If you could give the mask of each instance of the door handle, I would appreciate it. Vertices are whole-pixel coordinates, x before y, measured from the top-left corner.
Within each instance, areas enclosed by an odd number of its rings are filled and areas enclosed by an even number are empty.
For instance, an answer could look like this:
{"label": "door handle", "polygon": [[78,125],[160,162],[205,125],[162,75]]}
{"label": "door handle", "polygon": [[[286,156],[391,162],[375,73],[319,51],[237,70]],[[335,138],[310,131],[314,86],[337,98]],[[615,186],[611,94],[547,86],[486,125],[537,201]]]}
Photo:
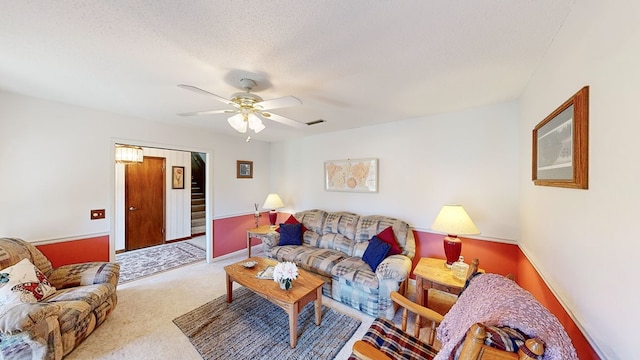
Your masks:
{"label": "door handle", "polygon": [[138,209],[132,206],[128,208],[130,209],[128,210],[133,211]]}

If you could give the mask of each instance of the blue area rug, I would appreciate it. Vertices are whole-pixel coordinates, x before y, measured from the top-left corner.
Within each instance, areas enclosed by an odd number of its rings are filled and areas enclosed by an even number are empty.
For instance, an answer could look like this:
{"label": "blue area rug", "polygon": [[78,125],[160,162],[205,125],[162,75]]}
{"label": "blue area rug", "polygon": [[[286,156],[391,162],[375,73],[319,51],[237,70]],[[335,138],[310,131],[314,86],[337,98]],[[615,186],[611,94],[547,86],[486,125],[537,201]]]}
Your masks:
{"label": "blue area rug", "polygon": [[321,326],[315,326],[314,306],[313,302],[306,305],[299,314],[298,323],[298,341],[295,349],[290,348],[288,316],[285,311],[246,288],[242,287],[233,291],[233,302],[228,304],[226,294],[191,311],[173,320],[205,360],[220,359],[279,359],[333,359],[349,340],[362,322],[323,305]]}

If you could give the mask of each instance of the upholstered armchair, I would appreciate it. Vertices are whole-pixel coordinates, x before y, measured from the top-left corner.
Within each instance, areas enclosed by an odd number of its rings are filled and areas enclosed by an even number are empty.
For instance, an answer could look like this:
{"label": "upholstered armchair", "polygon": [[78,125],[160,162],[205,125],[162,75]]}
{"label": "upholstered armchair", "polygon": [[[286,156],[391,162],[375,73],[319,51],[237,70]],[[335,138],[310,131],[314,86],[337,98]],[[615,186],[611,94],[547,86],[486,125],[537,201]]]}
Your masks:
{"label": "upholstered armchair", "polygon": [[33,245],[23,240],[11,238],[0,238],[0,310],[0,358],[22,359],[53,359],[58,360],[69,353],[94,331],[96,327],[102,324],[117,304],[116,288],[119,277],[119,264],[107,262],[92,262],[62,266],[54,269],[50,261]]}

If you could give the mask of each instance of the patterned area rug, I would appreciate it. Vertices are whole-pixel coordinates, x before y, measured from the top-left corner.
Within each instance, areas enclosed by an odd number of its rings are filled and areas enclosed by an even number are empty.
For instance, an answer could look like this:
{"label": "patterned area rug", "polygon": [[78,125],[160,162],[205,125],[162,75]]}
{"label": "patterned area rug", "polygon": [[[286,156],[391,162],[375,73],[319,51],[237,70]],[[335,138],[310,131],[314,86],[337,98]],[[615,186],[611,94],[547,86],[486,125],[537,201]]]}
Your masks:
{"label": "patterned area rug", "polygon": [[298,327],[298,341],[295,349],[290,349],[288,316],[282,309],[243,287],[233,291],[233,303],[226,303],[226,294],[187,313],[173,320],[205,360],[224,359],[333,359],[351,337],[360,325],[360,321],[324,306],[323,310],[321,326],[315,326],[314,307],[313,302],[306,305],[299,314]]}
{"label": "patterned area rug", "polygon": [[119,284],[121,284],[144,277],[196,262],[205,260],[206,256],[206,251],[190,243],[183,241],[136,250],[119,254],[116,255],[116,260],[121,266]]}

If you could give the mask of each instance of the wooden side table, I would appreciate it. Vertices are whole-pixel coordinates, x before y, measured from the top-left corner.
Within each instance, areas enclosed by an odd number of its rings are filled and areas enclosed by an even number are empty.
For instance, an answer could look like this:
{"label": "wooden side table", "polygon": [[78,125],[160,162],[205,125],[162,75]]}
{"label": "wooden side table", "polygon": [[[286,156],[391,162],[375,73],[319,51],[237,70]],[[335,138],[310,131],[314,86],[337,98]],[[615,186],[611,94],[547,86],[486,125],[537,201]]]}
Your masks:
{"label": "wooden side table", "polygon": [[[450,268],[446,268],[446,260],[433,258],[421,258],[413,273],[416,278],[416,299],[417,303],[428,308],[428,289],[435,289],[455,295],[459,294],[464,286],[465,282],[456,278]],[[477,270],[483,272],[482,268]]]}
{"label": "wooden side table", "polygon": [[270,225],[263,225],[261,226],[252,228],[246,230],[247,236],[247,240],[248,258],[252,257],[251,256],[251,238],[257,238],[263,241],[265,236],[275,232],[275,229],[271,229]]}

